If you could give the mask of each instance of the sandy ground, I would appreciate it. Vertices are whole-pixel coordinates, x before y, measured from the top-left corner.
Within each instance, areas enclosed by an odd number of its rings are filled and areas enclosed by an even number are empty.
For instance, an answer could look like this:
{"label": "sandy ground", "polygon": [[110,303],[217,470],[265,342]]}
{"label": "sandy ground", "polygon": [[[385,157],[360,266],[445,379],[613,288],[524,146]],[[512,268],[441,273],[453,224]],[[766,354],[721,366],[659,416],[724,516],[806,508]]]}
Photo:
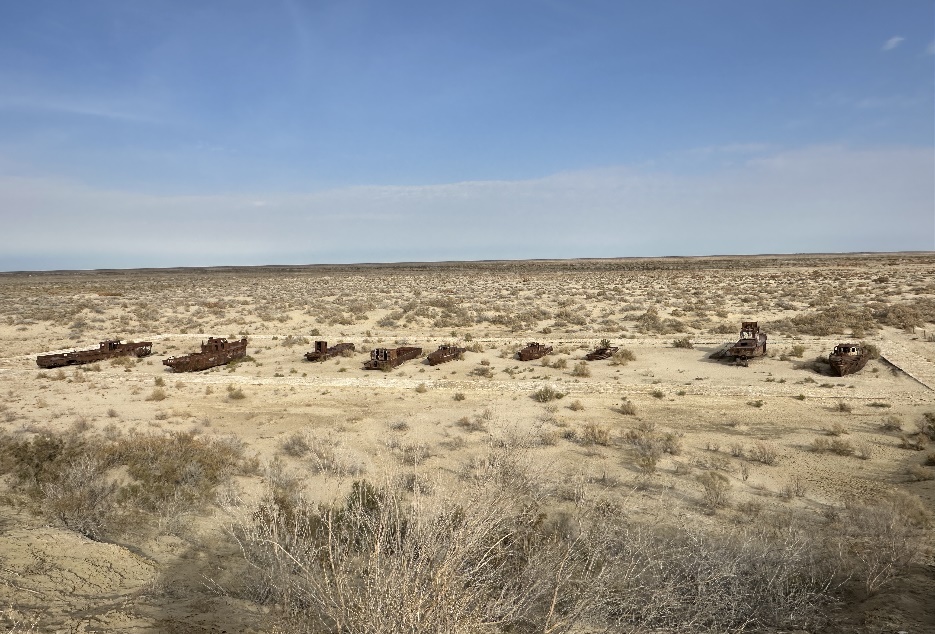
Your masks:
{"label": "sandy ground", "polygon": [[[912,482],[906,469],[921,463],[924,454],[900,448],[899,434],[880,429],[885,417],[898,417],[909,431],[924,412],[935,411],[935,323],[908,329],[880,324],[852,338],[852,327],[839,325],[823,335],[782,324],[838,305],[863,312],[935,297],[935,255],[647,260],[462,265],[73,273],[0,275],[0,389],[4,395],[0,425],[22,439],[43,431],[103,433],[112,425],[124,433],[161,434],[176,431],[239,437],[264,464],[276,457],[306,476],[308,494],[326,501],[347,488],[351,475],[315,470],[310,458],[290,458],[280,447],[297,431],[333,448],[348,471],[379,475],[414,471],[439,487],[452,486],[471,460],[501,438],[512,438],[551,486],[570,488],[569,496],[605,497],[622,503],[631,517],[671,517],[710,526],[737,521],[744,503],[814,515],[850,499],[867,500],[904,489],[935,506],[933,481]],[[4,617],[40,631],[181,632],[262,631],[268,627],[264,610],[227,592],[227,574],[240,553],[212,546],[226,521],[218,509],[188,519],[186,528],[133,543],[99,543],[74,534],[19,506],[0,506],[0,604],[10,606]],[[924,597],[935,585],[931,560],[913,570],[914,580],[853,607],[870,631],[935,631],[935,609]],[[130,366],[103,362],[89,369],[37,370],[36,354],[91,346],[108,337],[154,341],[154,355]],[[160,360],[192,351],[208,336],[248,336],[251,361],[198,373],[172,374]],[[461,359],[432,368],[419,358],[387,373],[363,370],[369,348],[416,344],[428,352],[449,341],[474,348]],[[884,358],[872,361],[859,374],[838,378],[815,372],[811,362],[851,338],[878,345]],[[736,339],[740,320],[757,319],[769,333],[769,356],[742,367],[708,358],[722,344]],[[628,430],[647,424],[680,437],[679,455],[663,454],[653,474],[639,470],[633,448],[621,441]],[[713,467],[731,479],[731,508],[712,515],[699,504],[701,489],[691,475]],[[575,375],[575,366],[604,337],[634,353],[630,363],[589,362],[587,376]],[[318,364],[302,359],[315,339],[356,343],[358,353]],[[814,452],[811,445],[836,423],[861,456]],[[546,361],[520,362],[511,353],[533,339],[556,347]],[[607,445],[582,442],[589,425],[610,432]],[[565,395],[543,404],[531,395],[545,385]],[[259,478],[241,478],[240,493],[245,498],[260,487]],[[758,446],[776,452],[773,466],[752,459]],[[690,337],[693,349],[673,348],[672,341]],[[617,411],[627,399],[635,408],[635,416]],[[150,401],[160,379],[165,399]],[[782,495],[794,481],[803,495]],[[231,388],[240,388],[246,398],[230,399]],[[414,466],[405,460],[406,451],[420,455]]]}

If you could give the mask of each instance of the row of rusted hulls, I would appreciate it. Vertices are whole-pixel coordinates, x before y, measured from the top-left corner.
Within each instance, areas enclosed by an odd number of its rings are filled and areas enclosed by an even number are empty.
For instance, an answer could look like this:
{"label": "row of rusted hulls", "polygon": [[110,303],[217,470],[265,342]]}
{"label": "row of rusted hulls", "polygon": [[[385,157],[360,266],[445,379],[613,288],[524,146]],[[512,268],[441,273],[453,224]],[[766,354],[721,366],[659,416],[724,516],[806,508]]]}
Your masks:
{"label": "row of rusted hulls", "polygon": [[[232,341],[222,338],[209,337],[208,342],[202,342],[200,352],[164,359],[162,363],[176,372],[191,372],[204,370],[233,362],[246,356],[247,338]],[[118,340],[105,340],[96,349],[41,355],[35,360],[40,367],[46,369],[65,366],[86,364],[123,356],[145,357],[152,353],[152,342],[122,342]],[[715,353],[716,358],[726,356],[743,365],[753,358],[765,356],[767,335],[759,330],[757,322],[742,322],[740,341]],[[870,359],[870,353],[859,344],[842,342],[835,347],[828,360],[832,372],[838,376],[844,376],[861,370]],[[396,348],[376,348],[370,352],[370,360],[364,364],[364,370],[390,370],[422,355],[422,347],[403,346]],[[337,356],[348,356],[355,351],[354,343],[340,343],[329,347],[325,341],[316,341],[313,350],[304,355],[309,362],[321,362]],[[427,356],[426,362],[433,366],[463,357],[467,349],[446,344]],[[517,352],[517,358],[522,361],[531,361],[553,353],[553,346],[531,342]],[[588,361],[604,360],[613,356],[620,348],[613,346],[603,345],[585,356]]]}

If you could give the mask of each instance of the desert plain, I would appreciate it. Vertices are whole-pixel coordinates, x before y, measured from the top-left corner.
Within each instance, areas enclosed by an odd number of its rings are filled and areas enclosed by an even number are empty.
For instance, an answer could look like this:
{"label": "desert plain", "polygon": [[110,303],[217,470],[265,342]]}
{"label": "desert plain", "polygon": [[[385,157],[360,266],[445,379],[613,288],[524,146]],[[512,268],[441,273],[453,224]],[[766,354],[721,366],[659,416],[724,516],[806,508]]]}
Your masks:
{"label": "desert plain", "polygon": [[[7,632],[709,632],[734,631],[935,632],[935,254],[905,253],[190,269],[0,274],[0,607]],[[52,370],[38,369],[37,354],[93,347],[107,338],[153,342],[153,355]],[[160,360],[195,351],[208,336],[248,339],[248,357],[234,364],[196,373],[172,373]],[[737,337],[743,320],[756,320],[768,336],[767,355],[744,366],[710,356]],[[836,378],[823,361],[838,342],[864,342],[877,353],[860,373]],[[424,355],[387,372],[362,369],[371,349],[419,345]],[[314,364],[303,358],[317,340],[355,343],[355,353]],[[461,359],[430,367],[423,356],[446,342],[466,348]],[[552,355],[524,363],[514,353],[530,340],[554,346]],[[621,350],[613,359],[588,362],[583,357],[605,339]]]}

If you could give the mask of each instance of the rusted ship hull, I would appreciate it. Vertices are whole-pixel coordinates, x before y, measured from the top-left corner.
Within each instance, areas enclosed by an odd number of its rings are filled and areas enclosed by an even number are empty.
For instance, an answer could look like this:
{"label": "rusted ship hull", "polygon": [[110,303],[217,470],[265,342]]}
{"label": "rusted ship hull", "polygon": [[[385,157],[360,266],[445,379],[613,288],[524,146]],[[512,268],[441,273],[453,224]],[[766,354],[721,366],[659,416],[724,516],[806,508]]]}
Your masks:
{"label": "rusted ship hull", "polygon": [[419,357],[422,353],[422,349],[418,347],[402,347],[394,349],[377,348],[371,351],[371,360],[364,365],[364,369],[371,370],[389,370],[396,367],[406,361]]}
{"label": "rusted ship hull", "polygon": [[728,349],[727,356],[740,360],[748,360],[757,357],[765,356],[766,350],[765,342],[761,342],[756,340],[740,340]]}
{"label": "rusted ship hull", "polygon": [[589,361],[602,360],[609,358],[619,350],[619,347],[601,347],[589,353],[584,358]]}
{"label": "rusted ship hull", "polygon": [[329,358],[341,355],[346,351],[355,351],[355,344],[351,343],[340,343],[330,347],[327,346],[327,342],[321,341],[315,341],[315,350],[305,354],[306,361],[315,362],[321,362]]}
{"label": "rusted ship hull", "polygon": [[122,343],[118,340],[108,340],[100,343],[100,347],[97,349],[42,355],[37,356],[36,361],[40,368],[47,369],[66,366],[86,364],[123,356],[134,356],[138,358],[150,355],[152,350],[152,342],[134,342]]}
{"label": "rusted ship hull", "polygon": [[856,344],[839,344],[835,349],[835,351],[829,355],[828,360],[832,374],[841,377],[858,372],[863,369],[870,359],[871,355],[864,347]]}
{"label": "rusted ship hull", "polygon": [[444,345],[439,347],[439,349],[427,356],[427,361],[429,365],[436,365],[453,360],[458,358],[466,352],[466,349],[457,347]]}
{"label": "rusted ship hull", "polygon": [[767,341],[767,335],[759,330],[758,322],[742,322],[740,335],[740,339],[727,350],[726,355],[733,358],[737,362],[745,363],[751,359],[756,357],[760,357],[766,355]]}
{"label": "rusted ship hull", "polygon": [[524,361],[528,361],[537,359],[552,353],[553,349],[552,346],[548,346],[535,342],[531,342],[517,353],[519,360]]}
{"label": "rusted ship hull", "polygon": [[247,339],[243,337],[240,341],[229,342],[225,339],[209,338],[208,343],[202,343],[202,352],[176,357],[170,357],[163,360],[163,364],[169,367],[175,372],[193,372],[200,371],[226,364],[237,359],[242,358],[246,355]]}

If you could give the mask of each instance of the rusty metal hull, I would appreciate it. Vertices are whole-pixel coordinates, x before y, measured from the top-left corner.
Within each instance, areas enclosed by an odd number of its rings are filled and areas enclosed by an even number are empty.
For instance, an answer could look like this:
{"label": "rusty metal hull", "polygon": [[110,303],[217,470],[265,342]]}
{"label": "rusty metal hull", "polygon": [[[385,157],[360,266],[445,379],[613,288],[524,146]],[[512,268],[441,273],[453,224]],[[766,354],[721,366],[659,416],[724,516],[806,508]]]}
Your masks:
{"label": "rusty metal hull", "polygon": [[435,352],[431,353],[427,356],[427,362],[431,365],[436,365],[453,360],[458,358],[466,352],[466,348],[462,348],[448,345],[442,345]]}
{"label": "rusty metal hull", "polygon": [[36,361],[40,368],[46,369],[74,365],[86,364],[123,356],[134,356],[140,358],[150,355],[152,350],[152,342],[134,342],[122,343],[118,340],[101,341],[97,349],[42,355],[37,356]]}
{"label": "rusty metal hull", "polygon": [[355,351],[355,344],[351,343],[340,343],[330,347],[327,346],[327,342],[323,341],[315,341],[315,350],[309,352],[305,354],[306,361],[315,362],[322,362],[326,359],[341,355],[346,351]]}
{"label": "rusty metal hull", "polygon": [[364,369],[371,370],[389,370],[399,365],[408,360],[419,357],[422,353],[422,349],[418,347],[401,347],[394,349],[378,348],[371,351],[371,360],[364,365]]}
{"label": "rusty metal hull", "polygon": [[589,353],[584,358],[589,361],[602,360],[609,358],[619,350],[619,347],[601,347]]}
{"label": "rusty metal hull", "polygon": [[535,342],[530,342],[526,347],[522,349],[517,353],[519,360],[524,361],[528,361],[537,359],[552,353],[553,349],[552,346],[548,346]]}
{"label": "rusty metal hull", "polygon": [[229,363],[246,355],[247,338],[243,338],[238,341],[229,342],[226,338],[211,338],[201,344],[202,351],[178,357],[170,357],[163,360],[163,364],[169,367],[176,372],[192,372],[204,370]]}
{"label": "rusty metal hull", "polygon": [[839,344],[829,356],[828,361],[833,374],[840,377],[855,373],[863,369],[870,359],[871,354],[856,344]]}
{"label": "rusty metal hull", "polygon": [[744,362],[756,357],[760,357],[766,355],[767,341],[767,335],[759,330],[758,322],[742,322],[740,335],[740,339],[727,350],[726,356],[732,357],[735,361],[740,361]]}

